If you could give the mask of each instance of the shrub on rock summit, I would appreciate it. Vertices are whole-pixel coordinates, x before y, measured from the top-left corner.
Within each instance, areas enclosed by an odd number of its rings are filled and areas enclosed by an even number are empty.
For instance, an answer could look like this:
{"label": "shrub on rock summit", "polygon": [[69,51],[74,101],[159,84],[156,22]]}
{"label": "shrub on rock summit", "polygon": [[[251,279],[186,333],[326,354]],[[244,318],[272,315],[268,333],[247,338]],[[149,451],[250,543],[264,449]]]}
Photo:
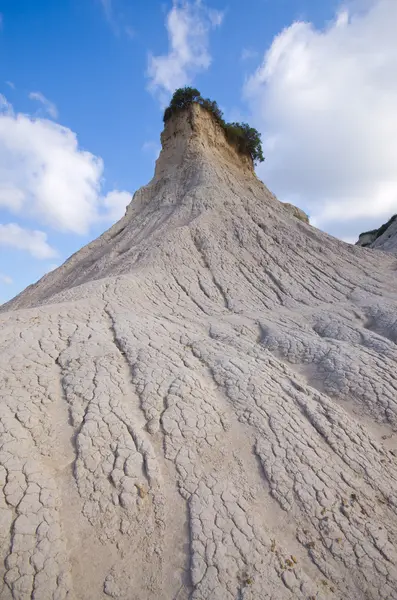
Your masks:
{"label": "shrub on rock summit", "polygon": [[264,161],[261,139],[261,134],[256,129],[251,127],[246,123],[241,123],[235,122],[230,124],[226,123],[225,126],[226,135],[231,142],[235,144],[241,153],[249,154],[255,164]]}
{"label": "shrub on rock summit", "polygon": [[202,99],[200,93],[197,89],[189,87],[183,87],[185,88],[180,88],[175,91],[169,105],[165,110],[163,119],[165,123],[172,115],[181,110],[186,108],[194,102],[199,103]]}
{"label": "shrub on rock summit", "polygon": [[230,123],[224,121],[223,114],[216,101],[208,99],[204,99],[196,88],[186,87],[177,89],[174,93],[169,105],[165,110],[163,119],[165,124],[170,119],[172,115],[187,108],[195,102],[212,114],[216,121],[223,129],[229,142],[235,146],[241,154],[249,155],[255,164],[264,161],[261,138],[261,134],[256,129],[251,127],[246,123],[240,123],[236,122]]}

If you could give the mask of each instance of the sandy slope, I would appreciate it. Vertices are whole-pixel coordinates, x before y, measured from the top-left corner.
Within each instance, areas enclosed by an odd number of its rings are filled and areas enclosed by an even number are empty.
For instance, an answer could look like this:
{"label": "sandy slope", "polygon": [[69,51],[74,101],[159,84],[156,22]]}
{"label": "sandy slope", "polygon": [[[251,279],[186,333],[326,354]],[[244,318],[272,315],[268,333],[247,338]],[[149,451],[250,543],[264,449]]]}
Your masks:
{"label": "sandy slope", "polygon": [[123,220],[3,308],[0,318],[0,479],[0,547],[4,559],[2,599],[155,600],[201,600],[326,598],[350,600],[397,598],[397,498],[396,261],[394,256],[345,244],[296,219],[253,174],[252,167],[230,148],[208,114],[198,107],[169,122],[162,137],[163,147],[152,182],[137,192]]}

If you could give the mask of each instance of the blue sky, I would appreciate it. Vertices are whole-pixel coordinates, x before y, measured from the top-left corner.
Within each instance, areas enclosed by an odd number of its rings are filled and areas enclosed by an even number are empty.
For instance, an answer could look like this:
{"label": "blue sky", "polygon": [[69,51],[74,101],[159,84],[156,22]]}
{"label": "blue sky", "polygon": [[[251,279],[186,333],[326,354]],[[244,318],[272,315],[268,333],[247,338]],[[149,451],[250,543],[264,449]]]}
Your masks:
{"label": "blue sky", "polygon": [[397,210],[396,141],[397,137],[396,100],[397,43],[392,23],[397,21],[396,0],[353,0],[343,4],[332,0],[252,0],[244,5],[240,0],[177,0],[173,2],[118,0],[0,0],[0,302],[7,300],[101,233],[120,217],[133,192],[152,178],[162,124],[162,107],[176,86],[193,83],[205,95],[217,100],[227,118],[248,120],[262,132],[266,160],[257,173],[283,201],[293,201],[308,212],[316,225],[351,242],[360,230],[380,224]]}

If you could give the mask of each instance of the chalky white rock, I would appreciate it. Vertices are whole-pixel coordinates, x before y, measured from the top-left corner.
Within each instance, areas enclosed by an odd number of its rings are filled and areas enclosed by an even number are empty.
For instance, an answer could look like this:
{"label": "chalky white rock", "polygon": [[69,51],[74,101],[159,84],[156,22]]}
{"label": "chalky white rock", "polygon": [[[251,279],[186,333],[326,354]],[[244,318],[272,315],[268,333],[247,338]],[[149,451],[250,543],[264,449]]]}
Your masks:
{"label": "chalky white rock", "polygon": [[0,317],[0,479],[0,546],[3,559],[1,600],[107,600],[188,600],[397,599],[397,376],[396,256],[339,242],[296,217],[300,215],[279,202],[256,177],[249,160],[237,154],[208,113],[196,105],[167,122],[153,180],[137,192],[120,222],[5,306]]}

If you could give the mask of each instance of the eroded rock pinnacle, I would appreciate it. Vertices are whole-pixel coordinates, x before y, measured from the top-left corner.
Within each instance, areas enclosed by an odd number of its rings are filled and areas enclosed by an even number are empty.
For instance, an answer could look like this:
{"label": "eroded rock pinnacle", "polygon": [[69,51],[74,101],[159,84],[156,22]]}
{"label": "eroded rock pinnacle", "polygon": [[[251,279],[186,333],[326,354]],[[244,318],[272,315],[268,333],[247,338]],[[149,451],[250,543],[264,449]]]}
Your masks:
{"label": "eroded rock pinnacle", "polygon": [[211,116],[196,106],[188,119],[183,114],[170,120],[162,136],[163,147],[153,180],[136,193],[123,220],[4,307],[0,316],[0,479],[0,545],[3,561],[1,599],[137,600],[390,599],[397,598],[397,449],[396,310],[397,288],[395,256],[347,245],[297,219],[288,207],[281,205],[220,134]]}

